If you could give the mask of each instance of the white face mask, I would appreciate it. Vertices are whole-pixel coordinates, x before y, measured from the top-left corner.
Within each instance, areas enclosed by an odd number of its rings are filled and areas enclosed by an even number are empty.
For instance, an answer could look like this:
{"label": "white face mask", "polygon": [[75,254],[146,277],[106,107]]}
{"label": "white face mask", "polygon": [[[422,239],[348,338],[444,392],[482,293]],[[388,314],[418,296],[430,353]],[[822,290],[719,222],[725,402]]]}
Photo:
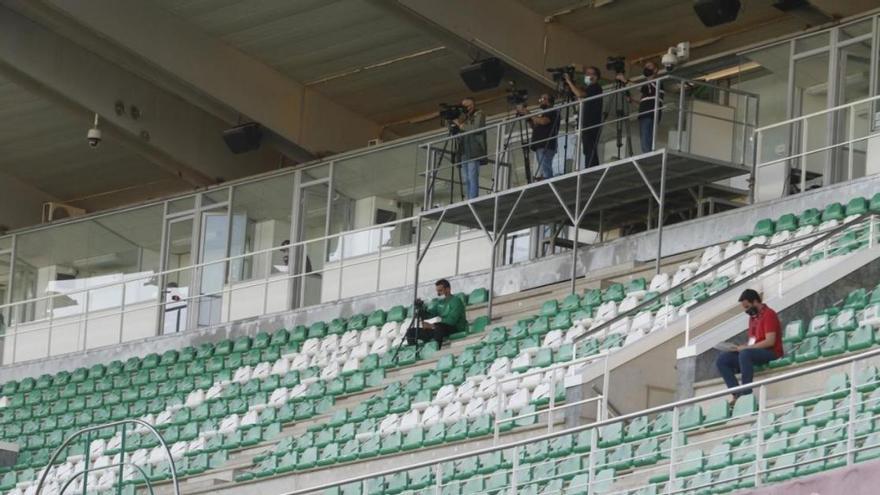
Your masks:
{"label": "white face mask", "polygon": [[585,75],[584,78],[584,83],[587,85],[589,85],[593,83],[593,79],[592,76],[588,75]]}

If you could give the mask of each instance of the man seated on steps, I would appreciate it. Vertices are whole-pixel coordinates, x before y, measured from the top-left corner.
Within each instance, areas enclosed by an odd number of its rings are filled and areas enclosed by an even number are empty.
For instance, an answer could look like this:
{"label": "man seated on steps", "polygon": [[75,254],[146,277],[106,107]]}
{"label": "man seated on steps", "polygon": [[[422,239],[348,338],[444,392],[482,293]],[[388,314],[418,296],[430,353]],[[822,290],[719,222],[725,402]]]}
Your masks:
{"label": "man seated on steps", "polygon": [[[736,371],[741,373],[742,384],[747,384],[753,381],[754,366],[766,364],[773,360],[780,358],[784,355],[780,322],[776,312],[763,303],[760,294],[754,290],[747,288],[738,299],[745,312],[749,315],[748,338],[748,344],[737,346],[735,350],[720,353],[716,361],[716,366],[729,389],[739,385],[735,375]],[[733,394],[733,401],[741,395],[750,394],[752,389],[747,389]]]}
{"label": "man seated on steps", "polygon": [[465,306],[461,298],[452,294],[450,283],[445,279],[441,279],[434,283],[438,299],[433,302],[431,306],[426,308],[421,300],[416,301],[416,310],[421,318],[426,319],[439,318],[439,321],[432,323],[427,321],[423,322],[421,328],[409,328],[406,337],[408,345],[415,345],[419,340],[424,341],[435,340],[440,348],[444,339],[453,334],[467,331],[468,327]]}

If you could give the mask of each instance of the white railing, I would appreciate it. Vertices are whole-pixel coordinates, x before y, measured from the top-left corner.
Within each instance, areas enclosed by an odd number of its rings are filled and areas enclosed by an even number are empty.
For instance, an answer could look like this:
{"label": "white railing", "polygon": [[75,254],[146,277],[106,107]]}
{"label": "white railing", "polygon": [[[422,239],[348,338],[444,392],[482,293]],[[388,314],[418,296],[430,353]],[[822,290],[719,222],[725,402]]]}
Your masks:
{"label": "white railing", "polygon": [[[867,152],[856,149],[856,145],[866,142],[880,133],[875,127],[874,117],[880,95],[877,95],[756,128],[754,132],[756,157],[755,161],[757,169],[777,164],[788,163],[790,169],[798,170],[800,175],[798,187],[801,192],[806,190],[808,179],[808,158],[814,155],[846,149],[846,177],[840,180],[851,180],[856,177],[856,156]],[[857,115],[860,111],[866,113],[866,129],[862,135],[857,135]],[[766,160],[762,159],[768,138],[773,140],[772,154],[779,156]],[[818,139],[811,139],[810,131],[812,118],[820,121],[812,126],[819,125],[818,144],[811,146]],[[828,157],[823,157],[821,162],[829,162]],[[779,153],[780,147],[786,151]]]}
{"label": "white railing", "polygon": [[[495,392],[498,399],[496,409],[494,413],[494,428],[493,439],[496,444],[499,440],[502,424],[513,423],[520,420],[545,414],[547,418],[547,433],[553,432],[555,419],[555,412],[592,403],[596,404],[596,419],[607,419],[608,405],[607,390],[609,385],[608,362],[609,351],[604,351],[597,354],[581,358],[577,358],[574,354],[572,360],[558,363],[542,368],[536,368],[528,372],[515,374],[501,379],[497,379]],[[503,417],[504,407],[502,398],[506,396],[503,390],[505,383],[520,382],[527,377],[537,375],[549,376],[549,390],[548,395],[549,403],[546,409],[537,410],[533,412],[522,413],[509,417]],[[592,397],[571,402],[567,401],[563,405],[556,404],[556,390],[559,383],[567,385],[566,378],[573,367],[577,368],[600,360],[604,362],[603,382],[602,393]],[[560,382],[557,370],[561,370],[564,374]],[[576,352],[576,346],[573,346],[573,352]]]}
{"label": "white railing", "polygon": [[[442,457],[287,492],[283,495],[323,494],[330,489],[358,484],[366,487],[371,479],[388,479],[396,474],[429,468],[433,473],[431,484],[439,494],[449,484],[468,482],[474,477],[458,481],[443,479],[442,465],[463,459],[498,453],[512,460],[513,468],[497,470],[506,475],[508,482],[501,491],[516,495],[527,484],[518,482],[520,469],[530,469],[538,464],[522,467],[522,455],[527,446],[566,436],[574,437],[580,433],[590,432],[590,446],[586,453],[570,455],[585,460],[586,466],[543,479],[531,478],[528,483],[543,483],[566,476],[586,475],[583,488],[587,494],[627,493],[652,485],[648,480],[651,475],[662,474],[669,480],[663,483],[670,489],[662,493],[681,493],[700,487],[694,486],[674,488],[685,460],[681,452],[700,447],[716,446],[749,433],[756,441],[737,445],[735,452],[746,455],[747,460],[738,463],[737,480],[749,480],[756,486],[772,483],[772,473],[812,463],[816,459],[798,460],[787,467],[770,466],[765,461],[772,457],[765,436],[773,425],[768,422],[772,413],[788,410],[812,398],[825,396],[814,385],[798,386],[795,392],[782,397],[771,397],[768,389],[772,385],[776,391],[802,377],[817,376],[832,370],[841,370],[848,374],[848,387],[834,391],[835,397],[844,401],[844,406],[833,408],[832,413],[846,410],[845,433],[839,442],[845,442],[845,448],[840,452],[823,455],[820,460],[844,456],[841,465],[849,466],[856,462],[858,453],[877,446],[858,445],[868,433],[856,434],[860,422],[871,421],[856,415],[861,388],[880,385],[876,378],[858,383],[859,365],[880,360],[880,348],[791,371],[734,388],[712,392],[703,395],[584,425],[517,441]],[[623,471],[606,480],[596,479],[601,467],[597,462],[598,453],[612,451],[615,447],[599,447],[599,432],[605,427],[621,422],[625,425],[640,419],[650,421],[661,415],[668,415],[671,425],[668,433],[652,436],[659,442],[662,438],[664,446],[656,452],[658,460],[645,466]],[[681,425],[680,418],[683,412],[713,400],[722,402],[730,393],[757,390],[756,407],[737,417],[726,418],[713,424],[702,423],[696,426]],[[700,486],[707,487],[721,486],[731,480],[718,477]],[[633,455],[622,457],[619,461],[629,463],[637,457]],[[686,444],[678,444],[686,433],[691,435]],[[547,461],[555,464],[567,459],[555,457]],[[704,428],[711,428],[712,433],[699,437]],[[473,493],[496,493],[495,486],[492,491],[477,491]],[[792,423],[780,418],[779,423]],[[595,485],[605,483],[600,490]],[[484,475],[487,479],[495,473]]]}
{"label": "white railing", "polygon": [[[216,324],[307,306],[411,284],[413,279],[415,245],[411,242],[389,247],[389,230],[417,224],[416,218],[407,218],[378,225],[165,271],[120,275],[117,280],[1,305],[0,314],[9,315],[6,329],[0,340],[3,344],[2,364],[25,361],[91,348],[118,344],[127,340],[182,330],[195,326]],[[482,242],[482,236],[456,229],[454,235],[435,242],[427,254],[456,252],[451,264],[445,254],[441,258],[449,264],[445,274],[454,275],[474,270],[462,266],[462,251],[469,243]],[[336,242],[336,249],[328,251],[330,260],[311,270],[304,269],[310,262],[309,247]],[[252,266],[262,266],[262,272],[244,280],[236,281],[229,275],[231,265],[248,263]],[[198,281],[212,271],[223,271],[223,285],[198,292]],[[322,287],[320,300],[314,301],[305,300],[307,284],[320,278]],[[294,273],[275,270],[273,260],[289,255]],[[220,303],[220,311],[213,310],[209,321],[198,322],[199,306],[216,305]],[[353,250],[357,254],[349,255],[349,242],[361,240],[368,233],[369,245]],[[194,282],[187,287],[167,288],[168,280],[187,279]],[[370,270],[374,275],[367,277],[354,272],[360,269]],[[170,291],[178,295],[173,300],[166,296]]]}
{"label": "white railing", "polygon": [[[461,166],[466,162],[477,160],[485,162],[492,167],[488,185],[480,185],[481,193],[492,193],[520,186],[532,182],[531,176],[539,170],[525,161],[532,143],[526,130],[530,118],[557,113],[559,125],[558,133],[547,140],[558,140],[556,158],[566,163],[571,160],[565,171],[571,173],[585,166],[581,150],[582,144],[581,133],[596,130],[604,141],[620,139],[616,161],[637,156],[664,147],[719,159],[731,163],[751,166],[753,158],[750,137],[757,126],[758,96],[744,91],[716,86],[702,81],[683,79],[669,74],[593,96],[499,121],[480,128],[454,134],[420,144],[425,156],[424,180],[425,194],[423,208],[427,210],[459,201],[455,186],[463,184]],[[629,109],[629,94],[650,84],[666,89],[664,102],[645,112]],[[717,149],[702,142],[693,142],[695,129],[700,127],[699,122],[728,126],[730,132],[719,139],[731,141],[729,149]],[[652,150],[634,150],[638,145],[631,122],[651,116]],[[485,136],[487,152],[481,156],[462,157],[458,149],[463,139],[472,136]],[[584,123],[579,116],[580,109],[592,103],[604,107],[604,116],[599,123]],[[699,101],[727,110],[732,116],[714,115],[693,107]],[[600,164],[608,162],[602,151],[606,143],[597,141],[595,150]],[[450,193],[441,192],[440,183],[448,186]],[[704,99],[703,91],[710,91],[710,98]],[[457,192],[464,195],[463,189]]]}

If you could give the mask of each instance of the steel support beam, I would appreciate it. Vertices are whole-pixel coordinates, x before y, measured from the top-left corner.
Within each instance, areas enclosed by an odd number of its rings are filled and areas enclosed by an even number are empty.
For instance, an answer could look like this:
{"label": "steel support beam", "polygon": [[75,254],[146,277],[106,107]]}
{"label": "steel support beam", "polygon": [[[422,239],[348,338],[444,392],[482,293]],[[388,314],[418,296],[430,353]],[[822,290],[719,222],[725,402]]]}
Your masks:
{"label": "steel support beam", "polygon": [[477,56],[479,51],[487,52],[527,75],[550,86],[554,84],[544,69],[571,63],[585,63],[589,60],[602,60],[612,53],[607,49],[582,37],[561,24],[546,20],[523,4],[514,0],[483,0],[476,2],[465,0],[447,0],[440,2],[433,0],[368,0],[373,5],[391,11],[428,31],[451,49],[460,51],[471,57]]}
{"label": "steel support beam", "polygon": [[229,123],[236,123],[240,116],[260,123],[276,137],[274,143],[294,160],[305,161],[317,153],[339,152],[364,146],[368,140],[377,137],[381,131],[378,124],[340,105],[314,90],[286,76],[270,66],[211,36],[185,20],[148,2],[136,0],[10,0],[16,9],[41,22],[59,23],[62,18],[98,35],[105,43],[132,55],[123,63],[136,66],[138,72],[147,72],[149,78],[171,89],[178,95]]}
{"label": "steel support beam", "polygon": [[[253,174],[274,168],[278,162],[279,154],[266,149],[242,155],[232,155],[220,137],[227,124],[214,116],[190,104],[139,76],[92,52],[13,10],[4,3],[0,5],[0,72],[12,81],[28,90],[46,97],[72,111],[83,115],[83,147],[87,128],[91,125],[91,112],[100,113],[102,129],[108,137],[113,137],[188,183],[197,186],[213,184],[220,178],[229,179]],[[117,115],[116,102],[123,102],[127,110],[133,104],[139,109],[139,119],[133,119],[128,111]]]}

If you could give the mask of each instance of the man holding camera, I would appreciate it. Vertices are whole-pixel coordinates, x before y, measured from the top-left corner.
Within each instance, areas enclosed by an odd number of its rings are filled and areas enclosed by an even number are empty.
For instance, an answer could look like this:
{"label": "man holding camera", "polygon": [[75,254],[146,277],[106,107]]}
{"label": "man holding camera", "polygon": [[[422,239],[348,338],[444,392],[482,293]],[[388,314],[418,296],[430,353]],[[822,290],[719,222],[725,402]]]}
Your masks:
{"label": "man holding camera", "polygon": [[406,339],[408,345],[416,345],[418,341],[426,341],[435,340],[440,348],[444,339],[452,334],[467,331],[468,327],[464,303],[461,298],[452,295],[450,283],[445,279],[440,279],[435,284],[436,293],[438,298],[428,309],[421,300],[417,299],[415,303],[415,309],[421,318],[425,319],[432,318],[440,318],[438,322],[434,323],[424,322],[422,328],[411,328],[407,330]]}
{"label": "man holding camera", "polygon": [[[527,122],[532,130],[530,143],[530,147],[537,159],[537,170],[543,179],[548,179],[554,177],[553,161],[557,151],[557,136],[559,128],[559,110],[550,110],[556,101],[552,95],[545,93],[540,95],[538,101],[541,112],[530,117]],[[517,107],[517,116],[523,116],[527,113],[524,105],[520,103]]]}
{"label": "man holding camera", "polygon": [[[467,198],[472,199],[479,195],[479,166],[487,162],[487,137],[485,131],[462,135],[459,141],[460,165]],[[485,127],[485,114],[476,108],[474,97],[466,97],[460,102],[465,111],[452,121],[458,132],[466,132]]]}
{"label": "man holding camera", "polygon": [[571,74],[565,73],[564,78],[571,92],[579,99],[588,98],[581,104],[580,115],[580,121],[582,148],[585,159],[585,168],[599,166],[599,152],[598,148],[601,129],[603,104],[601,95],[603,91],[599,81],[601,74],[600,70],[594,66],[585,68],[583,80],[584,86],[582,87],[573,81]]}
{"label": "man holding camera", "polygon": [[[645,64],[643,70],[643,74],[648,82],[640,87],[640,97],[638,111],[638,118],[640,133],[641,150],[643,154],[654,150],[654,146],[655,108],[662,109],[664,92],[659,82],[650,82],[656,79],[659,71],[657,66],[654,62],[650,61]],[[630,83],[622,73],[617,76],[618,80],[626,84]],[[659,124],[660,116],[660,112],[658,109],[657,114],[657,124]]]}

